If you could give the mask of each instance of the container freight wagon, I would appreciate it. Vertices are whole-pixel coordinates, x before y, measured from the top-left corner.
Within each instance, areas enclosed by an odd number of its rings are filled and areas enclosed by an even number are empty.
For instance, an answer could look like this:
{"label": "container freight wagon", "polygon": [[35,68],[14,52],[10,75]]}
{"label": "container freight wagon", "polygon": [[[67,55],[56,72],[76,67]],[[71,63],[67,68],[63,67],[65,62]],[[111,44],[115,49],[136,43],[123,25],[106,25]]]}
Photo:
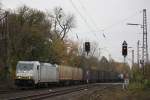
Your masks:
{"label": "container freight wagon", "polygon": [[81,68],[75,67],[71,67],[73,68],[72,73],[72,80],[77,81],[82,81],[83,77],[83,72]]}
{"label": "container freight wagon", "polygon": [[99,71],[94,69],[91,69],[90,72],[90,80],[88,80],[92,83],[94,83],[98,82],[100,76],[99,75]]}
{"label": "container freight wagon", "polygon": [[111,74],[110,78],[110,82],[121,82],[120,77],[119,79],[119,74],[116,72],[110,72]]}
{"label": "container freight wagon", "polygon": [[99,78],[101,77],[98,70],[94,69],[83,68],[83,82],[86,83],[90,83],[99,82]]}
{"label": "container freight wagon", "polygon": [[66,83],[64,84],[78,83],[82,81],[83,73],[81,68],[73,67],[68,66],[58,65],[59,79],[60,83],[64,83],[62,84]]}

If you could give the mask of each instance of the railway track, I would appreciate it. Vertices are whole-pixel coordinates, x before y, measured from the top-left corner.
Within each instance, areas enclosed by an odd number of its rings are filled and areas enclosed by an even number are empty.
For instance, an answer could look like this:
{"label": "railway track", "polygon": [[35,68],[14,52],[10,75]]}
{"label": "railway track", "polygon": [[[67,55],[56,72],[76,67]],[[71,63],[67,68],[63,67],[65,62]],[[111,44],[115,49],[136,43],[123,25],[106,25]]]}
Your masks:
{"label": "railway track", "polygon": [[17,89],[5,90],[0,90],[0,94],[4,94],[15,93],[19,93],[20,92],[33,90],[33,88],[26,88],[28,89],[20,88],[15,88]]}
{"label": "railway track", "polygon": [[14,89],[12,90],[0,90],[0,94],[4,94],[13,93],[21,92],[21,90]]}
{"label": "railway track", "polygon": [[42,93],[37,93],[29,95],[22,96],[12,97],[14,98],[9,98],[6,100],[39,100],[48,98],[52,97],[66,94],[75,92],[85,90],[83,89],[88,89],[98,85],[99,84],[90,84],[86,85],[74,86],[61,89],[52,91],[52,90]]}
{"label": "railway track", "polygon": [[8,90],[0,90],[0,94],[5,94],[11,92]]}

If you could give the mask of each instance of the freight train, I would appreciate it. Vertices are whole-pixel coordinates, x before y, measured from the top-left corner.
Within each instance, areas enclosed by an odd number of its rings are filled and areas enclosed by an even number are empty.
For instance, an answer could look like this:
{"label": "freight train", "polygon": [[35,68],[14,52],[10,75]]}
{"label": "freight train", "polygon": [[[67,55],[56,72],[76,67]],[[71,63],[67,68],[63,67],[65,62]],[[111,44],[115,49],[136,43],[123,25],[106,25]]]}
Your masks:
{"label": "freight train", "polygon": [[86,69],[82,68],[74,67],[59,65],[55,65],[48,63],[41,63],[38,61],[19,61],[16,67],[16,71],[15,84],[18,86],[37,86],[41,85],[58,84],[78,84],[84,83],[101,82],[105,82],[118,81],[119,79],[119,78],[117,73],[102,71],[98,70]]}

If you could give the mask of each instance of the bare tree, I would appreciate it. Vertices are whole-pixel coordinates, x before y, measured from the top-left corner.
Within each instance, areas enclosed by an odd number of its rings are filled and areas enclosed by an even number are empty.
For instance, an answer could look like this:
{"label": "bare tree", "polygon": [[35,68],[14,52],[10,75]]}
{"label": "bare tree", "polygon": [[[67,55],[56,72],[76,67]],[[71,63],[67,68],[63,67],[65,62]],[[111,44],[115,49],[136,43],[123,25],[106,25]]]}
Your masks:
{"label": "bare tree", "polygon": [[52,15],[50,14],[49,16],[51,20],[52,22],[53,20],[53,26],[52,30],[53,28],[52,32],[56,32],[55,33],[57,37],[58,38],[62,40],[64,40],[64,39],[66,35],[70,30],[70,29],[75,27],[75,18],[73,14],[68,14],[68,15],[64,13],[62,8],[58,7],[57,6],[54,10],[54,14]]}

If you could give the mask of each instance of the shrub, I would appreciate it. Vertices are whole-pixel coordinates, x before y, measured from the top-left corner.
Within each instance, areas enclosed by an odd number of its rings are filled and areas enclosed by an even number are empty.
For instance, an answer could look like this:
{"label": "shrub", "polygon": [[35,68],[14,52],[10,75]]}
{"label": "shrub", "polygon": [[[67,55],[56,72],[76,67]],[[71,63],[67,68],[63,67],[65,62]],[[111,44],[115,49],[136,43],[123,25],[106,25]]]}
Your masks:
{"label": "shrub", "polygon": [[144,83],[145,88],[150,88],[150,80],[146,79],[145,78]]}
{"label": "shrub", "polygon": [[145,86],[144,85],[143,83],[139,82],[133,82],[129,84],[128,89],[131,90],[135,90],[135,91],[139,90],[143,90]]}

